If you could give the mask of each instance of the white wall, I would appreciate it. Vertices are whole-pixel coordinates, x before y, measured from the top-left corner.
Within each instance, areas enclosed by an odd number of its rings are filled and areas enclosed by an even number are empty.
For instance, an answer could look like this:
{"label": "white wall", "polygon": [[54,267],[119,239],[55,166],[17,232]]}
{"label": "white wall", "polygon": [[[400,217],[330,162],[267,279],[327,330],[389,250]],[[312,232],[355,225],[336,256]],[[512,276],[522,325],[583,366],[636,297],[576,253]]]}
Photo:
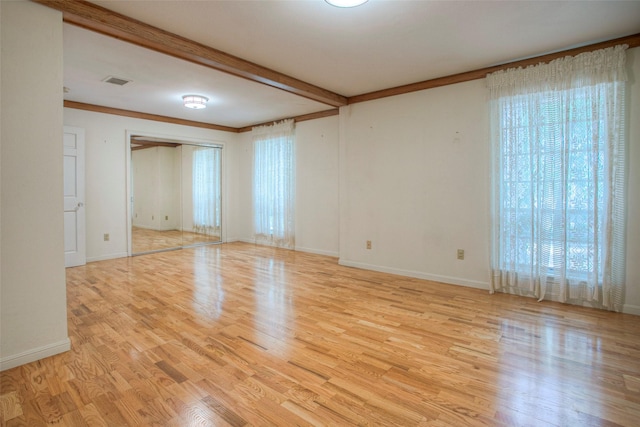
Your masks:
{"label": "white wall", "polygon": [[629,157],[628,168],[628,186],[627,235],[626,282],[625,305],[624,311],[640,315],[640,48],[629,49],[627,58],[628,62],[629,92],[628,117],[627,121],[629,125],[628,142],[628,153]]}
{"label": "white wall", "polygon": [[246,132],[238,134],[238,149],[239,153],[238,157],[236,178],[237,182],[237,192],[238,196],[235,208],[235,213],[237,221],[237,234],[238,240],[248,242],[253,242],[252,231],[252,167],[253,157],[251,137],[251,132]]}
{"label": "white wall", "polygon": [[[487,282],[489,222],[488,216],[489,182],[488,116],[484,81],[479,80],[343,107],[341,111],[341,212],[340,259],[342,264],[374,269],[446,282],[484,288]],[[465,249],[465,261],[456,260],[457,249]],[[366,250],[366,240],[372,240],[372,249]]]}
{"label": "white wall", "polygon": [[[204,140],[224,145],[223,153],[226,171],[233,171],[235,167],[238,135],[232,133],[144,120],[66,108],[64,108],[64,125],[85,128],[86,152],[86,195],[87,241],[87,261],[92,261],[127,256],[126,177],[126,165],[127,147],[126,134],[127,130],[152,136],[163,136],[171,139]],[[228,204],[222,207],[227,210],[223,218],[223,231],[226,241],[236,240],[235,216],[226,213],[236,204],[236,194],[228,186],[232,185],[232,177],[225,174],[223,184]],[[105,242],[102,237],[106,233],[110,233],[110,240]]]}
{"label": "white wall", "polygon": [[157,147],[147,149],[132,151],[131,156],[131,163],[132,183],[133,191],[132,196],[133,200],[132,219],[132,226],[150,229],[157,229],[155,218],[158,214],[158,199],[157,195],[158,179],[158,163],[157,156],[158,152]]}
{"label": "white wall", "polygon": [[182,149],[180,145],[177,147],[158,147],[159,161],[159,186],[158,190],[159,200],[159,205],[158,218],[159,230],[181,230],[181,200],[180,196],[181,180],[180,167],[182,156]]}
{"label": "white wall", "polygon": [[[182,149],[180,162],[182,174],[185,178],[181,180],[182,208],[182,223],[181,230],[190,232],[193,231],[193,152],[194,146],[187,145],[183,145]],[[229,208],[227,212],[232,212]]]}
{"label": "white wall", "polygon": [[[296,250],[335,256],[339,254],[339,122],[338,115],[324,118],[296,123]],[[237,166],[238,204],[235,213],[238,219],[239,233],[239,240],[253,242],[252,233],[252,167],[253,157],[251,132],[240,133],[239,154]]]}
{"label": "white wall", "polygon": [[[87,257],[88,261],[120,257],[127,255],[126,198],[126,130],[142,133],[159,134],[172,139],[189,138],[206,139],[225,144],[223,155],[224,182],[225,192],[223,221],[226,232],[225,241],[252,241],[251,210],[252,149],[250,133],[236,134],[162,123],[65,108],[64,113],[64,125],[85,128],[86,137],[86,183]],[[337,256],[339,251],[338,166],[339,147],[338,128],[338,116],[317,119],[296,124],[297,179],[296,233],[297,249],[306,251]],[[108,242],[102,241],[105,233],[111,234]]]}
{"label": "white wall", "polygon": [[296,250],[325,254],[335,256],[339,254],[339,116],[334,116],[320,119],[296,123]]}
{"label": "white wall", "polygon": [[0,292],[0,369],[6,369],[67,350],[71,347],[67,332],[65,271],[64,263],[63,204],[62,35],[62,17],[60,13],[44,6],[24,1],[11,2],[1,1],[0,5],[1,13],[1,145],[1,227],[2,232],[0,270],[2,286]]}
{"label": "white wall", "polygon": [[133,186],[133,203],[132,222],[135,227],[166,231],[167,230],[181,230],[181,208],[180,189],[182,180],[180,172],[182,147],[164,147],[160,146],[132,151],[131,156],[131,163]]}
{"label": "white wall", "polygon": [[[341,171],[340,175],[341,203],[340,263],[444,282],[488,289],[489,241],[490,156],[488,131],[489,115],[487,108],[488,95],[483,79],[469,82],[347,106],[341,109]],[[627,261],[625,312],[640,314],[640,189],[640,48],[629,50],[629,109],[628,113],[629,139]],[[456,260],[456,249],[465,249],[465,261]],[[365,249],[366,240],[372,240],[372,250]]]}

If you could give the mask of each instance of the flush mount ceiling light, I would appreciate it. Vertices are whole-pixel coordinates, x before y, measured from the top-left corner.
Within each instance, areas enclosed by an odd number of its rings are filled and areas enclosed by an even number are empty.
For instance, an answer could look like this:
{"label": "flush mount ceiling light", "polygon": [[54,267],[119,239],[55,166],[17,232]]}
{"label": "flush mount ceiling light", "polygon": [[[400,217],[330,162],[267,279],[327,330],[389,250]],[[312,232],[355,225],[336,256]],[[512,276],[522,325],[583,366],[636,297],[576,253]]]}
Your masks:
{"label": "flush mount ceiling light", "polygon": [[369,0],[324,0],[330,5],[338,7],[347,8],[359,6],[367,2]]}
{"label": "flush mount ceiling light", "polygon": [[183,101],[185,108],[197,109],[201,109],[206,108],[206,104],[208,100],[206,97],[198,95],[183,95]]}

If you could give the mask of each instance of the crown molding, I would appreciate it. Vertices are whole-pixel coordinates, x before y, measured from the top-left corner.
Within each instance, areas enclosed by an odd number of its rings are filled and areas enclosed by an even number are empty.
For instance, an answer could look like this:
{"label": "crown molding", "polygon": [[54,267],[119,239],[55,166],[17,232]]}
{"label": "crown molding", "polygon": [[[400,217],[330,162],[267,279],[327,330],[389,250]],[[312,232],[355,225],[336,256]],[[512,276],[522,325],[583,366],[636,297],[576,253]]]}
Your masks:
{"label": "crown molding", "polygon": [[410,84],[363,94],[349,97],[348,104],[352,104],[429,89],[459,83],[485,78],[489,74],[497,71],[511,68],[524,67],[541,63],[546,63],[559,58],[567,56],[574,56],[585,52],[589,52],[618,45],[626,44],[631,48],[640,46],[640,33],[580,47],[515,61],[461,73],[428,80]]}
{"label": "crown molding", "polygon": [[[296,123],[304,121],[339,115],[339,111],[338,107],[333,109],[327,110],[293,117],[294,122]],[[278,122],[280,120],[274,120],[276,121],[271,121],[253,125],[240,128],[236,130],[241,133],[251,131],[253,127],[266,125],[270,125]]]}

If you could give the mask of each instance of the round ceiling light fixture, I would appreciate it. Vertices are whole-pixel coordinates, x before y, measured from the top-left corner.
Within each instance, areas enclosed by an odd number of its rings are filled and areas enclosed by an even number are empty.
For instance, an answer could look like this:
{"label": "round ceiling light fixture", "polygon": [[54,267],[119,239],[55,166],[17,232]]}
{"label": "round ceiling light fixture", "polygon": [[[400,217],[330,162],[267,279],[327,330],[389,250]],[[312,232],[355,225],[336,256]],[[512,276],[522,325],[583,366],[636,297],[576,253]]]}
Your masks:
{"label": "round ceiling light fixture", "polygon": [[344,8],[349,8],[359,6],[367,2],[369,0],[325,0],[327,3],[333,6]]}
{"label": "round ceiling light fixture", "polygon": [[206,104],[209,99],[203,96],[197,95],[185,95],[181,98],[183,98],[183,103],[186,108],[197,109],[201,109],[206,108]]}

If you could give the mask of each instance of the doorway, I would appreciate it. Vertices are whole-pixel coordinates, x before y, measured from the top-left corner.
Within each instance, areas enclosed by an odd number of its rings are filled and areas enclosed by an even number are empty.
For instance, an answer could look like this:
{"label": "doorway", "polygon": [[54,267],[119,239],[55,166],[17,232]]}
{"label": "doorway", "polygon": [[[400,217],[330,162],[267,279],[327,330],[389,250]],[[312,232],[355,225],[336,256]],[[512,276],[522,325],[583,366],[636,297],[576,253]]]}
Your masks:
{"label": "doorway", "polygon": [[222,183],[223,145],[210,142],[201,142],[190,140],[176,139],[132,133],[129,137],[129,210],[128,214],[129,230],[129,255],[138,255],[201,245],[221,243],[223,239],[223,187]]}
{"label": "doorway", "polygon": [[64,154],[63,166],[64,172],[64,241],[65,267],[72,267],[86,264],[86,235],[85,212],[84,206],[85,198],[85,136],[84,129],[75,127],[64,126],[63,150]]}

